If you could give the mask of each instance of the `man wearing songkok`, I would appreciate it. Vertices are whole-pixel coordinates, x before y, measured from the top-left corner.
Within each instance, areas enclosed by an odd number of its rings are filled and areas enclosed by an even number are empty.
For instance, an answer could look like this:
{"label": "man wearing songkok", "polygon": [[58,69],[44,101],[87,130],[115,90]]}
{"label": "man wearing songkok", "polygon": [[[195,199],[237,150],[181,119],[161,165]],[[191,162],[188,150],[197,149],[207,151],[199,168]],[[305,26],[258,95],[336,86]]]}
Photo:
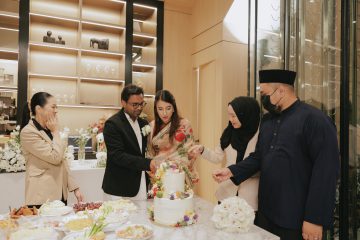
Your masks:
{"label": "man wearing songkok", "polygon": [[262,105],[269,112],[264,115],[260,127],[258,140],[255,151],[246,159],[228,167],[214,171],[213,176],[216,181],[221,182],[230,178],[235,184],[239,184],[260,170],[259,197],[259,205],[258,214],[255,222],[259,226],[279,236],[283,240],[301,239],[310,240],[321,240],[323,231],[333,225],[333,216],[335,204],[335,195],[340,163],[336,127],[331,119],[321,111],[299,100],[296,96],[294,90],[294,82],[297,74],[291,71],[274,69],[259,71],[260,90]]}

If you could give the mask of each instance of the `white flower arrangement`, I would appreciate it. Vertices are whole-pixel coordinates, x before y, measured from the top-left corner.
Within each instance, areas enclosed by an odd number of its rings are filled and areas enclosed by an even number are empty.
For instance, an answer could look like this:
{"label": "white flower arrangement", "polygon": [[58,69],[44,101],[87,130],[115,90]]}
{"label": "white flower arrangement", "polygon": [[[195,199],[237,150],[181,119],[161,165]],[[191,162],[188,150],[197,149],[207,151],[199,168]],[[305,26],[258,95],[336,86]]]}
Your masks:
{"label": "white flower arrangement", "polygon": [[70,130],[68,127],[64,127],[63,131],[60,132],[60,138],[64,140],[67,140],[68,138],[68,137]]}
{"label": "white flower arrangement", "polygon": [[68,146],[67,147],[65,151],[64,157],[70,164],[70,162],[75,160],[74,151],[74,146],[70,145]]}
{"label": "white flower arrangement", "polygon": [[92,132],[93,134],[97,134],[99,130],[98,127],[94,127],[93,129],[92,127]]}
{"label": "white flower arrangement", "polygon": [[26,162],[24,156],[22,155],[20,141],[20,126],[16,126],[15,130],[12,131],[10,135],[10,139],[3,150],[0,147],[0,171],[11,172],[15,172],[24,171],[26,170],[25,165]]}
{"label": "white flower arrangement", "polygon": [[215,206],[213,215],[211,219],[215,224],[215,228],[221,229],[227,232],[248,232],[255,219],[255,215],[254,210],[244,199],[234,196],[226,199],[222,201],[219,205]]}
{"label": "white flower arrangement", "polygon": [[96,137],[97,142],[99,143],[103,143],[104,141],[104,137],[103,133],[99,133]]}
{"label": "white flower arrangement", "polygon": [[144,137],[145,137],[151,133],[151,129],[150,125],[145,125],[141,130]]}
{"label": "white flower arrangement", "polygon": [[79,136],[75,141],[78,146],[81,147],[85,147],[86,144],[91,137],[91,129],[87,129],[81,128],[80,129],[76,129],[77,133],[78,131]]}
{"label": "white flower arrangement", "polygon": [[96,155],[97,163],[97,167],[101,167],[102,168],[106,166],[107,154],[106,152],[97,152]]}

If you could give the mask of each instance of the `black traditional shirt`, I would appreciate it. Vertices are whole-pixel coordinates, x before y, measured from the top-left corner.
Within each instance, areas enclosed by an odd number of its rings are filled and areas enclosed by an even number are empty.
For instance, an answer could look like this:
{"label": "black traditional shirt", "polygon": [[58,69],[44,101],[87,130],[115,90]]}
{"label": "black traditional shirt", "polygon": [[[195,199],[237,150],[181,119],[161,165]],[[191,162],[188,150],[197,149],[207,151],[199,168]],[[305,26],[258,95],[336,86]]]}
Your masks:
{"label": "black traditional shirt", "polygon": [[268,114],[265,115],[260,126],[259,136],[255,151],[247,158],[229,167],[234,176],[232,180],[235,184],[239,184],[260,170],[261,171],[259,189],[259,211],[278,226],[291,229],[301,229],[304,220],[314,224],[321,225],[325,228],[332,225],[335,202],[335,195],[340,163],[336,128],[332,120],[318,109],[297,100],[294,104],[277,116]]}

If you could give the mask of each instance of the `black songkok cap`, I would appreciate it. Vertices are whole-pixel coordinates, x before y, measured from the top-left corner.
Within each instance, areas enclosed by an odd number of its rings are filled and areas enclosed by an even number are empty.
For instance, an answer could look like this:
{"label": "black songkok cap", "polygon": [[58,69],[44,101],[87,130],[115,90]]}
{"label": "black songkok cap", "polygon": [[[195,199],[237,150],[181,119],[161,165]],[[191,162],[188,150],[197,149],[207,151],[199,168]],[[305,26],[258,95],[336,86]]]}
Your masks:
{"label": "black songkok cap", "polygon": [[272,69],[268,70],[263,70],[259,71],[259,82],[262,83],[281,83],[291,85],[292,85],[293,87],[296,76],[296,72],[287,70],[275,69]]}

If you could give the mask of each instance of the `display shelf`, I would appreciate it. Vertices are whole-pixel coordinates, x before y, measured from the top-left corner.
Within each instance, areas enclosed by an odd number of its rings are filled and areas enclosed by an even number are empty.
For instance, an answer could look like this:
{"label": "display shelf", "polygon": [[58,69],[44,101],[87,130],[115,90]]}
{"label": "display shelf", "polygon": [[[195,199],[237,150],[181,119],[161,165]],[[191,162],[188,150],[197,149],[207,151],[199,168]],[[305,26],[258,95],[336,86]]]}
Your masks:
{"label": "display shelf", "polygon": [[[79,22],[65,21],[61,21],[61,24],[58,24],[59,20],[57,19],[47,18],[36,16],[31,16],[30,21],[31,23],[29,31],[30,33],[30,43],[38,43],[52,45],[66,47],[75,48],[77,47]],[[54,43],[50,43],[44,42],[44,37],[48,37],[47,36],[48,31],[51,31],[51,36],[56,42],[59,41],[58,36],[61,36],[65,44],[63,45]]]}
{"label": "display shelf", "polygon": [[58,107],[67,108],[85,108],[102,109],[121,109],[121,107],[114,106],[110,106],[94,105],[77,104],[70,104],[66,105],[62,104],[59,104]]}
{"label": "display shelf", "polygon": [[13,49],[1,48],[0,49],[0,59],[13,60],[18,60],[18,50]]}
{"label": "display shelf", "polygon": [[39,13],[31,12],[30,15],[30,21],[33,22],[39,22],[48,24],[59,25],[69,25],[75,27],[77,27],[80,22],[80,19],[76,18],[63,17],[57,16],[53,16]]}
{"label": "display shelf", "polygon": [[151,95],[145,94],[144,97],[145,102],[147,103],[143,110],[143,114],[144,112],[147,116],[147,120],[150,121],[153,119],[154,119],[154,107],[155,95]]}
{"label": "display shelf", "polygon": [[154,40],[156,40],[156,37],[152,36],[148,34],[140,33],[134,33],[133,36],[133,45],[142,46],[148,46],[153,43]]}
{"label": "display shelf", "polygon": [[78,56],[77,51],[64,51],[64,49],[55,48],[51,48],[35,46],[31,46],[29,54],[29,72],[41,74],[62,76],[66,76],[75,77],[77,74],[77,58]]}
{"label": "display shelf", "polygon": [[156,8],[140,4],[135,4],[134,3],[133,8],[134,19],[138,20],[143,21],[147,20],[153,16],[156,10]]}
{"label": "display shelf", "polygon": [[75,48],[77,47],[72,47],[64,45],[57,44],[51,43],[34,42],[30,42],[29,45],[30,45],[30,49],[43,50],[56,52],[71,53],[76,53],[81,49]]}
{"label": "display shelf", "polygon": [[7,27],[2,27],[0,23],[0,30],[11,31],[18,32],[19,30],[15,28]]}
{"label": "display shelf", "polygon": [[81,49],[82,54],[85,55],[99,57],[112,57],[121,58],[126,55],[124,53],[108,51],[107,50],[87,49]]}
{"label": "display shelf", "polygon": [[32,76],[30,79],[29,89],[28,90],[31,95],[35,94],[37,92],[47,92],[54,96],[58,104],[77,104],[76,98],[77,92],[77,81],[73,81],[68,79],[45,78]]}
{"label": "display shelf", "polygon": [[120,84],[112,82],[108,82],[86,81],[82,81],[80,85],[79,94],[80,104],[92,105],[111,106],[120,106],[120,98],[121,92],[125,84]]}
{"label": "display shelf", "polygon": [[1,0],[0,3],[0,10],[3,12],[9,12],[9,13],[14,15],[18,15],[19,11],[19,1],[17,0]]}
{"label": "display shelf", "polygon": [[157,67],[154,65],[140,64],[134,63],[132,64],[133,68],[133,72],[147,72],[151,71]]}
{"label": "display shelf", "polygon": [[108,79],[106,78],[95,78],[85,77],[81,77],[79,78],[83,81],[92,81],[97,82],[112,83],[123,84],[126,82],[123,80]]}
{"label": "display shelf", "polygon": [[71,76],[54,75],[48,74],[32,73],[30,71],[29,76],[30,77],[35,77],[41,79],[51,79],[68,80],[77,80],[78,78],[79,77]]}
{"label": "display shelf", "polygon": [[83,28],[85,28],[97,31],[109,31],[111,30],[113,32],[122,32],[126,29],[125,26],[121,25],[107,24],[99,22],[94,21],[82,20],[81,22],[83,26]]}
{"label": "display shelf", "polygon": [[0,93],[1,101],[5,104],[0,110],[0,115],[5,115],[9,116],[10,120],[1,121],[1,125],[0,134],[8,134],[12,127],[8,128],[10,125],[14,126],[17,121],[13,121],[16,117],[16,110],[18,91],[18,74],[19,42],[19,1],[11,0],[1,0],[0,3],[0,67],[2,75],[0,79]]}
{"label": "display shelf", "polygon": [[132,49],[133,55],[132,59],[133,63],[133,64],[144,65],[147,67],[154,66],[156,66],[156,47],[152,45],[153,46],[145,47],[140,48],[142,47],[133,46],[133,51]]}
{"label": "display shelf", "polygon": [[9,12],[0,11],[0,27],[3,28],[15,31],[16,30],[18,30],[19,26],[19,18],[18,14],[13,13]]}
{"label": "display shelf", "polygon": [[133,23],[133,32],[135,33],[147,35],[151,37],[156,37],[156,32],[157,26],[156,22],[150,21],[142,21],[134,20]]}
{"label": "display shelf", "polygon": [[84,77],[91,78],[110,79],[121,80],[125,78],[124,72],[125,74],[125,69],[124,58],[119,59],[112,57],[101,57],[86,55],[82,55],[81,62],[81,76]]}
{"label": "display shelf", "polygon": [[79,19],[80,15],[79,6],[79,0],[50,0],[52,1],[46,0],[30,0],[30,12],[32,13],[36,13],[45,15],[53,17],[57,17],[63,19],[63,20],[70,19]]}
{"label": "display shelf", "polygon": [[15,19],[19,19],[19,14],[14,12],[8,11],[0,11],[0,17],[10,18]]}
{"label": "display shelf", "polygon": [[1,92],[3,89],[7,89],[16,90],[18,89],[17,85],[12,85],[0,84],[0,88]]}
{"label": "display shelf", "polygon": [[121,26],[125,26],[126,23],[125,18],[126,18],[125,14],[126,8],[123,6],[127,5],[125,3],[110,1],[86,0],[82,0],[82,21],[86,21],[95,22],[99,24],[110,25]]}
{"label": "display shelf", "polygon": [[147,72],[133,72],[133,83],[137,85],[142,87],[144,90],[145,94],[150,95],[155,95],[156,93],[156,72],[154,71],[151,71]]}
{"label": "display shelf", "polygon": [[[94,0],[30,0],[29,30],[28,79],[28,100],[34,92],[42,88],[58,98],[58,105],[61,109],[62,123],[71,123],[75,121],[78,126],[87,126],[92,121],[101,117],[95,115],[105,113],[113,114],[120,109],[121,101],[120,96],[125,84],[125,76],[130,78],[130,82],[136,84],[136,80],[143,85],[146,101],[150,103],[154,100],[156,90],[157,68],[157,44],[162,38],[158,41],[158,8],[132,2],[134,11],[129,13],[126,12],[128,2],[123,0],[108,0],[104,1]],[[52,31],[52,37],[57,38],[60,34],[67,45],[42,42],[48,30]],[[134,52],[140,52],[140,57],[137,62],[126,62],[125,54],[132,54],[126,51],[133,45]],[[108,50],[99,49],[98,40],[108,40],[109,40]],[[126,28],[128,22],[127,17],[134,21],[133,30],[129,32]],[[164,3],[154,3],[149,0],[149,5],[160,6]],[[134,41],[126,43],[131,34]],[[80,116],[72,113],[81,112],[85,114]]]}

